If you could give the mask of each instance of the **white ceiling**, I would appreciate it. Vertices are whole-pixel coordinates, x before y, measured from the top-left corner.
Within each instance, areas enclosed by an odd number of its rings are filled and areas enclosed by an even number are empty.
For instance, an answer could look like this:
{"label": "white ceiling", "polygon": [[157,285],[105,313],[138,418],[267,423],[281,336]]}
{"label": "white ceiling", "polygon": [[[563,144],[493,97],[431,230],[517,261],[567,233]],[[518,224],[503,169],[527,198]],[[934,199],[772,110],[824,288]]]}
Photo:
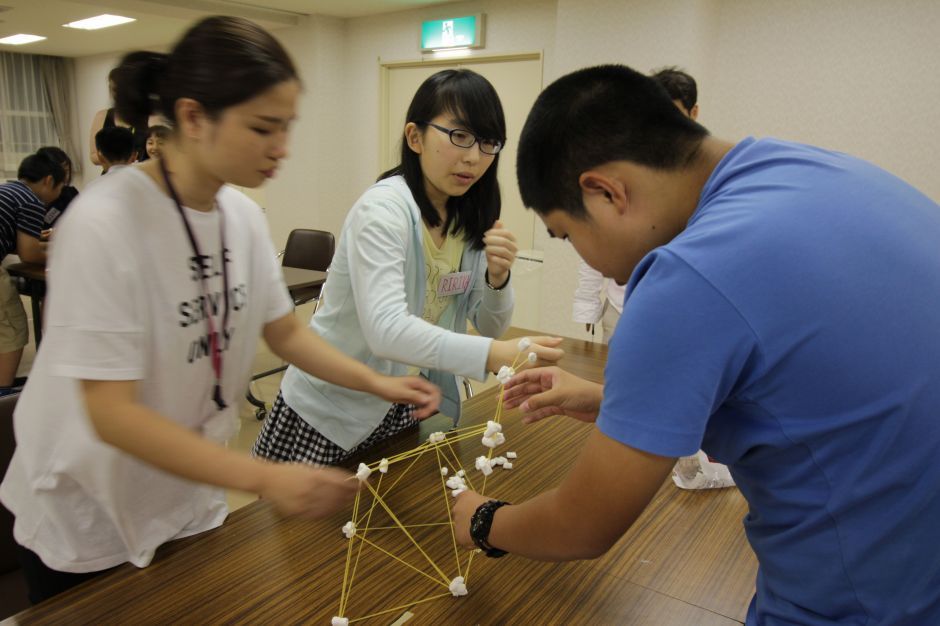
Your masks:
{"label": "white ceiling", "polygon": [[[385,13],[450,2],[455,0],[0,0],[0,38],[19,33],[46,36],[47,40],[21,46],[0,45],[0,50],[16,52],[74,57],[169,45],[194,21],[207,15],[220,14],[239,15],[250,19],[272,30],[300,24],[310,15],[324,15],[344,18]],[[137,22],[95,31],[85,31],[63,28],[62,24],[104,13],[116,14],[136,18]]]}

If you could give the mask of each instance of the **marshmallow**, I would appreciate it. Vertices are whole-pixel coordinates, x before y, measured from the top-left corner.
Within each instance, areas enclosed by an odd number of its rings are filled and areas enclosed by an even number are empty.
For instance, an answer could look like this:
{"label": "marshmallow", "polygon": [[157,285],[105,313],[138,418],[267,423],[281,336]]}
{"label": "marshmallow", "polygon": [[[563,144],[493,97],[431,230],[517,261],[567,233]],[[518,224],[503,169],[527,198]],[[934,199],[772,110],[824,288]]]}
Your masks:
{"label": "marshmallow", "polygon": [[491,420],[487,422],[487,427],[484,434],[487,436],[492,436],[496,433],[502,431],[502,425],[499,423]]}
{"label": "marshmallow", "polygon": [[518,344],[518,348],[520,352],[524,351],[530,347],[532,342],[529,337],[524,337],[519,340]]}
{"label": "marshmallow", "polygon": [[378,468],[379,472],[385,474],[388,472],[389,462],[387,458],[381,458]]}
{"label": "marshmallow", "polygon": [[352,521],[349,521],[342,527],[342,531],[348,540],[349,539],[356,535],[357,529],[355,525]]}
{"label": "marshmallow", "polygon": [[460,596],[467,595],[468,591],[464,581],[464,577],[458,576],[452,580],[449,586],[450,591],[454,597]]}
{"label": "marshmallow", "polygon": [[443,466],[441,467],[440,468],[440,472],[442,476],[447,476],[449,471],[448,467]]}
{"label": "marshmallow", "polygon": [[508,459],[513,459],[517,458],[517,453],[513,451],[508,451],[510,452],[506,452],[505,457]]}
{"label": "marshmallow", "polygon": [[462,478],[454,476],[448,479],[445,484],[448,488],[453,489],[461,488],[466,486],[465,482]]}
{"label": "marshmallow", "polygon": [[349,626],[349,619],[345,617],[333,616],[331,622],[331,626]]}
{"label": "marshmallow", "polygon": [[502,366],[498,372],[496,376],[500,384],[505,385],[515,374],[515,370],[508,366]]}
{"label": "marshmallow", "polygon": [[481,470],[483,466],[489,464],[489,460],[484,456],[480,456],[475,459],[475,467],[477,470]]}
{"label": "marshmallow", "polygon": [[466,475],[466,474],[465,470],[461,469],[455,474],[458,476],[462,478]]}
{"label": "marshmallow", "polygon": [[491,459],[490,464],[493,466],[497,466],[502,465],[507,462],[507,461],[506,457],[500,456]]}
{"label": "marshmallow", "polygon": [[372,472],[372,470],[364,463],[360,463],[356,473],[356,477],[361,481],[366,481]]}
{"label": "marshmallow", "polygon": [[508,462],[503,463],[502,466],[504,470],[511,470],[513,467],[513,463],[506,461]]}
{"label": "marshmallow", "polygon": [[462,488],[453,489],[451,492],[452,497],[456,498],[459,494],[464,492],[465,490],[466,492],[466,488],[460,487]]}
{"label": "marshmallow", "polygon": [[493,468],[488,462],[487,464],[482,466],[480,470],[484,476],[488,476],[493,473]]}
{"label": "marshmallow", "polygon": [[535,364],[538,358],[536,353],[531,351],[528,355],[527,359],[530,363]]}
{"label": "marshmallow", "polygon": [[445,434],[440,431],[430,433],[429,440],[430,443],[435,444],[442,442],[445,438]]}
{"label": "marshmallow", "polygon": [[497,432],[491,436],[484,435],[484,436],[481,440],[482,445],[489,448],[494,448],[505,443],[506,439],[504,434],[501,432]]}

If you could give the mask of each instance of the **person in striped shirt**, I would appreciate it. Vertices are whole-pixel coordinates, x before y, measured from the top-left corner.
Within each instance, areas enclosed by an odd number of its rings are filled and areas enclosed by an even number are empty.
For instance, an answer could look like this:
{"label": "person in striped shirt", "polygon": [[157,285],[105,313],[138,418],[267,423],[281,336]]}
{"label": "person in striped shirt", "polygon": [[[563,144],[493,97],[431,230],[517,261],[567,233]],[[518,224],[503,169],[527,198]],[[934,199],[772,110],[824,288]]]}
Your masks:
{"label": "person in striped shirt", "polygon": [[[58,198],[65,183],[65,172],[61,165],[45,154],[33,154],[23,159],[18,171],[18,179],[0,185],[0,260],[10,254],[17,254],[24,262],[46,263],[46,243],[40,241],[47,206]],[[18,293],[5,270],[0,269],[0,397],[15,391],[13,383],[24,347],[28,341],[28,328],[26,314]]]}

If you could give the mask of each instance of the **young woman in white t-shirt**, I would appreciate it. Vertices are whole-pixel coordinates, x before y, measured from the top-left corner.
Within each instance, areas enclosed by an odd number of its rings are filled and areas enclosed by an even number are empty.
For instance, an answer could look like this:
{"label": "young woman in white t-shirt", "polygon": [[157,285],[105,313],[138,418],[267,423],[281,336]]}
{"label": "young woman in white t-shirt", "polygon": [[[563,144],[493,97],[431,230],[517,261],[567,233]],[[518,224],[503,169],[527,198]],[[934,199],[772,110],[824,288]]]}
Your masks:
{"label": "young woman in white t-shirt", "polygon": [[[514,305],[509,273],[517,252],[515,237],[498,222],[501,205],[497,176],[498,155],[507,138],[501,103],[491,83],[471,70],[444,70],[429,77],[417,90],[407,112],[402,141],[400,165],[385,174],[360,197],[347,216],[324,290],[323,302],[310,324],[315,331],[344,352],[388,375],[420,370],[442,389],[441,413],[459,419],[460,401],[455,375],[479,379],[513,362],[518,352],[517,341],[494,340],[508,330]],[[334,464],[416,423],[408,403],[390,403],[336,386],[291,367],[282,381],[281,391],[252,451],[255,455],[275,460]],[[557,338],[534,337],[532,348],[545,363],[561,357]],[[473,324],[480,335],[466,334],[468,322]]]}
{"label": "young woman in white t-shirt", "polygon": [[256,187],[272,176],[286,153],[287,130],[294,117],[301,85],[291,59],[273,37],[250,21],[214,16],[189,29],[170,54],[142,53],[127,55],[116,73],[118,109],[123,120],[146,119],[156,101],[175,128],[159,159],[108,176],[71,206],[58,233],[50,269],[45,339],[14,417],[18,446],[0,490],[0,498],[16,517],[15,533],[34,603],[125,561],[144,568],[162,543],[220,526],[227,514],[222,487],[257,493],[284,512],[318,518],[350,504],[358,486],[345,471],[269,463],[228,450],[223,444],[232,435],[260,335],[279,357],[322,379],[394,402],[416,403],[422,417],[436,410],[440,392],[420,377],[395,378],[379,374],[337,350],[296,321],[260,207],[224,183]]}

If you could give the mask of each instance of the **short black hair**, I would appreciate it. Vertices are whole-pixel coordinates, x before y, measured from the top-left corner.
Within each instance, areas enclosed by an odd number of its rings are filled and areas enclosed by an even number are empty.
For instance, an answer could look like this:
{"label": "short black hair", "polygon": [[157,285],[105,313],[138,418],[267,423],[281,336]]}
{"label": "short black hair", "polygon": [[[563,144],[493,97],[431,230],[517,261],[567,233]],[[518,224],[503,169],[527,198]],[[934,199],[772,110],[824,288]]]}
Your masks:
{"label": "short black hair", "polygon": [[652,77],[664,87],[673,101],[679,100],[687,112],[691,112],[692,108],[697,104],[698,95],[696,81],[687,73],[674,66],[662,68],[651,75]]}
{"label": "short black hair", "polygon": [[72,161],[66,152],[62,149],[56,146],[45,146],[38,149],[36,154],[46,156],[59,163],[62,167],[66,169],[66,184],[70,183],[71,176],[73,169]]}
{"label": "short black hair", "polygon": [[[492,84],[482,76],[468,69],[447,69],[434,74],[424,81],[417,91],[407,111],[405,123],[414,123],[427,130],[427,122],[442,113],[451,113],[463,128],[481,137],[498,141],[504,146],[506,141],[506,128],[504,115],[500,100]],[[476,249],[483,249],[483,234],[491,228],[500,215],[501,199],[497,174],[500,153],[497,153],[484,175],[463,195],[450,197],[447,202],[447,214],[443,229],[444,233],[460,234]],[[419,157],[407,144],[407,140],[402,138],[400,165],[380,175],[379,180],[395,175],[402,175],[421,211],[424,221],[432,227],[440,225],[442,220],[427,196]]]}
{"label": "short black hair", "polygon": [[108,161],[114,163],[129,162],[135,151],[135,140],[133,132],[128,128],[116,126],[103,128],[96,133],[95,138],[96,149]]}
{"label": "short black hair", "polygon": [[652,78],[623,65],[605,65],[578,70],[557,80],[540,94],[528,116],[521,134],[517,157],[517,176],[523,204],[544,215],[558,208],[579,219],[586,216],[579,181],[581,173],[605,163],[616,161],[628,161],[658,170],[674,170],[685,166],[694,159],[708,131],[685,115],[674,105],[662,87]]}
{"label": "short black hair", "polygon": [[48,176],[52,176],[54,183],[57,185],[65,181],[65,171],[60,162],[47,153],[38,152],[24,158],[19,165],[17,176],[18,180],[24,180],[33,183],[38,183]]}

